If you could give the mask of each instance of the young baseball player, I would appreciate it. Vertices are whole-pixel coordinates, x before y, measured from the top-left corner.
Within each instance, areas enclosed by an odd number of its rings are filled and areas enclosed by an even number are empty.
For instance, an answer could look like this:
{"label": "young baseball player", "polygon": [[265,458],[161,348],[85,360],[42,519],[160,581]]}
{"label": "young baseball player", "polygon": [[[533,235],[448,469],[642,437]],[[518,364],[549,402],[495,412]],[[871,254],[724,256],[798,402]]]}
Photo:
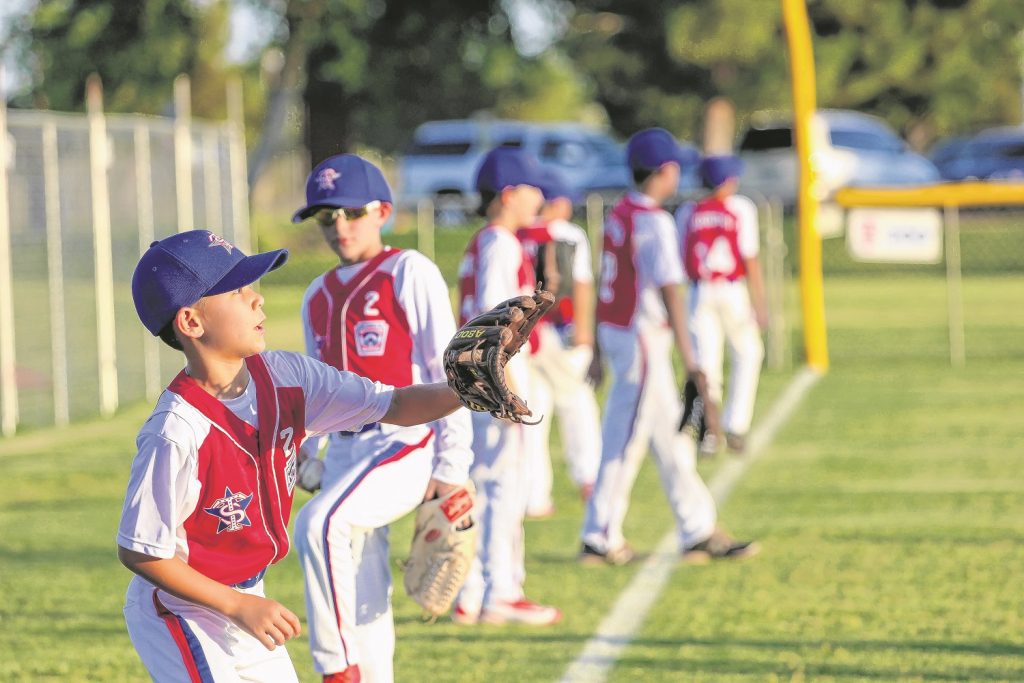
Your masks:
{"label": "young baseball player", "polygon": [[604,355],[613,375],[604,412],[602,457],[594,493],[589,502],[583,528],[580,561],[587,564],[628,562],[633,556],[622,531],[630,494],[642,458],[650,446],[676,522],[684,560],[690,561],[743,557],[757,552],[757,544],[737,542],[716,528],[716,503],[696,470],[695,443],[677,430],[681,408],[670,354],[674,343],[688,372],[697,370],[686,332],[681,287],[683,277],[674,223],[660,205],[677,193],[680,169],[696,161],[665,129],[653,128],[636,133],[626,145],[629,164],[633,171],[636,190],[625,195],[613,208],[605,222],[597,309],[597,364]]}
{"label": "young baseball player", "polygon": [[[569,465],[570,476],[586,501],[590,496],[597,473],[601,451],[599,411],[592,387],[586,377],[593,356],[593,278],[589,241],[583,229],[570,221],[573,211],[573,194],[565,180],[555,170],[545,169],[542,175],[542,191],[545,201],[538,221],[530,227],[518,229],[517,234],[527,254],[537,266],[536,270],[546,289],[560,295],[555,307],[535,329],[541,343],[529,358],[531,407],[537,415],[558,414],[564,454]],[[544,518],[553,514],[551,461],[549,451],[550,419],[544,419],[538,426],[524,431],[527,459],[527,517]]]}
{"label": "young baseball player", "polygon": [[[358,663],[364,680],[385,683],[393,679],[392,663],[395,640],[391,603],[392,588],[387,525],[435,495],[443,495],[466,483],[472,457],[470,411],[462,409],[428,426],[401,427],[371,422],[360,430],[333,432],[329,438],[320,492],[298,512],[295,529],[296,545],[304,571],[311,650],[316,670],[329,675]],[[305,293],[302,308],[307,353],[336,368],[398,387],[446,380],[440,355],[456,330],[447,286],[437,266],[417,251],[393,249],[382,242],[381,229],[392,213],[392,193],[379,168],[358,156],[347,154],[329,158],[314,169],[306,184],[307,205],[294,215],[295,222],[314,217],[329,247],[339,257],[340,265],[315,279]],[[388,466],[388,495],[361,495],[353,483],[370,464],[409,449],[409,455]],[[317,457],[318,443],[307,439],[300,457]]]}
{"label": "young baseball player", "polygon": [[[302,354],[265,351],[263,299],[250,285],[266,273],[284,264],[288,252],[281,250],[248,257],[222,238],[204,230],[192,230],[153,243],[137,265],[131,285],[136,309],[146,329],[186,355],[186,367],[168,386],[139,434],[117,537],[119,559],[136,575],[129,585],[124,612],[130,637],[153,680],[164,682],[227,681],[297,681],[296,675],[283,644],[301,631],[297,617],[284,606],[264,596],[263,578],[267,568],[288,554],[287,528],[297,476],[297,452],[305,438],[337,431],[359,431],[369,424],[415,425],[434,421],[456,410],[461,404],[445,383],[396,388],[338,370]],[[381,499],[391,494],[386,468],[378,461],[361,473],[360,492]],[[390,453],[389,464],[399,464],[414,448]],[[339,680],[359,680],[358,667]]]}
{"label": "young baseball player", "polygon": [[[734,452],[744,452],[746,435],[750,427],[764,351],[760,333],[768,324],[763,280],[758,259],[759,237],[757,211],[752,201],[736,192],[742,169],[742,161],[734,156],[711,156],[701,161],[700,170],[703,181],[711,193],[699,202],[682,204],[676,214],[683,260],[689,284],[689,329],[699,367],[706,375],[711,400],[721,403],[723,391],[723,346],[727,344],[730,352],[732,372],[722,423],[727,445]],[[701,446],[702,452],[713,453],[716,449],[715,436],[709,432]]]}
{"label": "young baseball player", "polygon": [[[477,490],[479,537],[478,554],[452,616],[458,623],[523,623],[541,625],[556,623],[561,617],[559,610],[526,599],[523,590],[524,572],[523,520],[525,512],[523,482],[526,459],[523,451],[523,427],[476,412],[472,413],[474,459],[470,473]],[[481,196],[481,212],[487,217],[487,225],[476,233],[468,244],[459,270],[460,322],[465,322],[506,299],[534,292],[533,268],[514,232],[533,223],[543,202],[537,161],[519,149],[499,148],[488,153],[477,173],[476,186]],[[524,354],[520,354],[507,363],[506,373],[510,389],[521,396],[529,396]]]}

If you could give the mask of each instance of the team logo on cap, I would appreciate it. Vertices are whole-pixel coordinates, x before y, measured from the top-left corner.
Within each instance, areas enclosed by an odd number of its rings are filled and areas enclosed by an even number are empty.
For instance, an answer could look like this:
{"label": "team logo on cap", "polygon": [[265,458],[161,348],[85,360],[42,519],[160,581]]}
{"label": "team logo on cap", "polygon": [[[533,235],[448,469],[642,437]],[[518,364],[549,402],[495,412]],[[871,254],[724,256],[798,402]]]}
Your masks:
{"label": "team logo on cap", "polygon": [[317,174],[316,179],[319,190],[335,190],[335,181],[340,177],[340,173],[334,169],[329,167],[323,169]]}
{"label": "team logo on cap", "polygon": [[210,243],[209,247],[223,247],[229,254],[233,252],[234,246],[223,238],[210,232],[208,238]]}
{"label": "team logo on cap", "polygon": [[225,531],[230,532],[238,531],[245,527],[251,526],[251,522],[247,516],[246,509],[252,501],[252,494],[234,493],[226,486],[223,497],[215,501],[210,507],[204,508],[205,512],[217,518],[218,522],[217,534]]}

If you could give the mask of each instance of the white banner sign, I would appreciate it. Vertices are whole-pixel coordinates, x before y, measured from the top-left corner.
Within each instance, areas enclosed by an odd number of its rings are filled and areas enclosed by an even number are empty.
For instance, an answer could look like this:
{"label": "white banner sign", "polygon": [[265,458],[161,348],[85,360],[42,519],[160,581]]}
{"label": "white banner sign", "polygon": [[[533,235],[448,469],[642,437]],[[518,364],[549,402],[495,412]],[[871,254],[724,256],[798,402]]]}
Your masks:
{"label": "white banner sign", "polygon": [[847,247],[851,256],[859,261],[903,263],[936,263],[942,260],[942,215],[938,209],[930,208],[853,208],[847,213]]}

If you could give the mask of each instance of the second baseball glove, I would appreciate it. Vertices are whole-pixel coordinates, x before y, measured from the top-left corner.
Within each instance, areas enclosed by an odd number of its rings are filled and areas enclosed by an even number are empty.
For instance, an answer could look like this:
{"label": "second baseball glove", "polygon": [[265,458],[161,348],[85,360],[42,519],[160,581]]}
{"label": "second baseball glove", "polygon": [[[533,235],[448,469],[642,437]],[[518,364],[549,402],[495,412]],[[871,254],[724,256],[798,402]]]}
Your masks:
{"label": "second baseball glove", "polygon": [[703,372],[699,371],[688,374],[684,387],[682,399],[684,408],[678,431],[689,433],[697,444],[701,444],[708,433],[717,435],[719,428],[719,418],[717,404],[709,397],[707,381]]}
{"label": "second baseball glove", "polygon": [[448,383],[464,405],[474,411],[488,412],[494,417],[521,423],[532,413],[523,399],[509,390],[505,376],[505,366],[528,339],[531,331],[555,300],[550,292],[538,290],[533,296],[522,296],[507,300],[489,311],[471,320],[456,333],[443,354],[443,361]]}

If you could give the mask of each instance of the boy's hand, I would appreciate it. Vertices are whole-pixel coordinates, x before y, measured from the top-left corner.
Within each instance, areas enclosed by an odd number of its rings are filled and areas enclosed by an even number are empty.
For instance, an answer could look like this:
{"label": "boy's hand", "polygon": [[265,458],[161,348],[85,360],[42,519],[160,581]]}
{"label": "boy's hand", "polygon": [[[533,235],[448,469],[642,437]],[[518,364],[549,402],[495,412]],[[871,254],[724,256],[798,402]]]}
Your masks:
{"label": "boy's hand", "polygon": [[282,645],[288,640],[300,634],[301,626],[297,616],[275,600],[239,592],[237,604],[231,612],[226,614],[233,622],[256,638],[269,650],[274,650],[276,646]]}

